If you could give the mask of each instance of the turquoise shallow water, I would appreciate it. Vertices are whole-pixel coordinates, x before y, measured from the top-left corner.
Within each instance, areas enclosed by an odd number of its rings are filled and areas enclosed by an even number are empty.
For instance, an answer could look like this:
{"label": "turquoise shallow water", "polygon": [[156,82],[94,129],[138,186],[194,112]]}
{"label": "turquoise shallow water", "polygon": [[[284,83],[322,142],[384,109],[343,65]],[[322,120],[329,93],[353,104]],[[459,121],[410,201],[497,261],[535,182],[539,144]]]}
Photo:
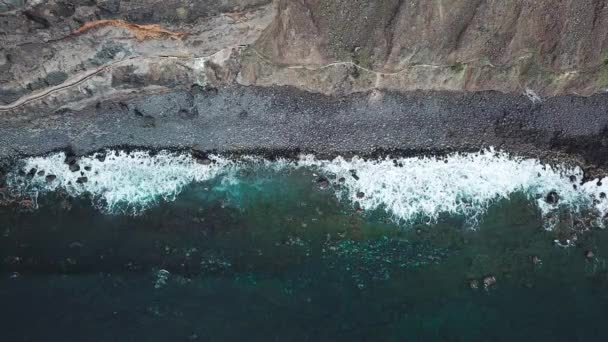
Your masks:
{"label": "turquoise shallow water", "polygon": [[[309,169],[271,171],[263,168],[243,168],[229,181],[221,177],[188,184],[173,201],[160,201],[138,216],[110,215],[92,205],[86,197],[72,197],[59,190],[38,196],[39,209],[29,210],[12,206],[0,207],[0,292],[2,337],[8,341],[64,340],[69,341],[406,341],[473,341],[531,339],[542,341],[604,341],[608,336],[608,270],[604,256],[608,250],[608,236],[604,230],[591,226],[586,232],[562,226],[549,232],[537,201],[518,191],[493,202],[475,225],[464,215],[444,214],[435,222],[396,223],[392,214],[382,208],[363,210],[338,195],[318,180],[325,176]],[[577,235],[572,247],[558,247],[554,240],[571,239]],[[496,278],[496,283],[484,288],[483,279]],[[476,280],[479,288],[470,288]]]}

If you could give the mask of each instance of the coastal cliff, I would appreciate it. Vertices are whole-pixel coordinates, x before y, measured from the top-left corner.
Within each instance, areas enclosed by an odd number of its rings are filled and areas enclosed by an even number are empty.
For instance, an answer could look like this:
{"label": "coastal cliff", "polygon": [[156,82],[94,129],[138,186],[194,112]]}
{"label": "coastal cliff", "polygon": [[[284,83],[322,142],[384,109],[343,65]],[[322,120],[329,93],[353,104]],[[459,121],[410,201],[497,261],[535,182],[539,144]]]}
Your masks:
{"label": "coastal cliff", "polygon": [[384,1],[340,0],[244,0],[202,1],[113,0],[49,1],[1,0],[0,5],[0,153],[3,157],[43,153],[69,146],[82,153],[106,146],[188,147],[197,144],[208,150],[231,151],[260,148],[334,153],[385,150],[430,151],[474,149],[492,145],[518,153],[552,152],[572,154],[602,165],[607,119],[608,59],[608,0],[583,1],[397,0]]}

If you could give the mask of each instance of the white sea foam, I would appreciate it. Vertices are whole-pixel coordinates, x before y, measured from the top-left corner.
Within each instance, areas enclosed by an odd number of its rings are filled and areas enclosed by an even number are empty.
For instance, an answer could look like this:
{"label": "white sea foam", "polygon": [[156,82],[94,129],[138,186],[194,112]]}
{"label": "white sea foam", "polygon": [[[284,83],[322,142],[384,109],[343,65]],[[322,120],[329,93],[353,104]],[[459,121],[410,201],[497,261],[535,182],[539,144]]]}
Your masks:
{"label": "white sea foam", "polygon": [[[398,222],[435,221],[443,214],[463,215],[473,222],[479,219],[492,204],[519,191],[536,203],[545,216],[562,206],[574,212],[592,208],[600,219],[608,212],[608,202],[601,193],[608,193],[608,184],[597,185],[598,180],[579,185],[584,173],[580,169],[563,166],[553,167],[532,159],[512,157],[505,153],[489,150],[478,153],[456,154],[441,158],[434,157],[367,160],[356,157],[348,160],[340,157],[330,160],[319,160],[312,156],[303,156],[296,162],[283,160],[270,161],[255,157],[247,157],[237,162],[217,156],[210,156],[214,163],[201,165],[189,154],[166,152],[151,155],[146,152],[125,152],[107,151],[103,162],[93,156],[81,158],[78,162],[81,169],[77,172],[70,172],[63,153],[24,159],[22,167],[26,172],[32,168],[45,171],[45,176],[34,176],[31,180],[15,172],[8,179],[9,184],[27,191],[51,191],[62,189],[72,196],[91,195],[96,206],[107,212],[137,214],[163,200],[172,201],[188,183],[207,181],[221,176],[223,186],[229,187],[239,182],[235,172],[243,166],[275,171],[306,168],[321,174],[336,176],[334,182],[340,184],[337,196],[366,210],[385,210]],[[557,204],[548,204],[545,199],[552,190],[560,196]],[[56,179],[49,183],[44,178],[50,174],[56,175]],[[76,181],[81,177],[87,177],[87,182],[80,184]]]}
{"label": "white sea foam", "polygon": [[[189,155],[162,151],[154,155],[141,151],[129,152],[108,150],[104,161],[100,161],[95,155],[81,158],[78,162],[80,170],[76,172],[71,171],[65,161],[65,153],[59,153],[44,157],[32,157],[24,160],[23,170],[37,169],[36,171],[44,171],[44,175],[37,175],[25,182],[26,177],[14,175],[8,177],[8,185],[20,185],[28,192],[37,191],[46,192],[61,189],[71,196],[78,197],[87,194],[91,195],[96,206],[108,213],[123,213],[138,214],[155,204],[160,200],[172,201],[188,183],[206,181],[231,171],[235,164],[229,160],[215,156],[210,156],[211,164],[206,165],[200,164]],[[47,175],[53,175],[57,178],[51,182],[46,181]],[[87,177],[87,181],[83,183],[78,182],[79,177]]]}
{"label": "white sea foam", "polygon": [[[599,195],[608,191],[608,185],[597,186],[597,180],[577,186],[584,175],[581,169],[563,166],[555,167],[543,164],[536,160],[513,157],[505,153],[489,150],[478,153],[456,154],[443,158],[436,157],[388,159],[369,161],[356,157],[349,160],[340,157],[330,161],[317,160],[311,156],[304,156],[299,165],[320,169],[321,172],[335,175],[343,180],[341,196],[367,210],[385,209],[397,222],[411,222],[417,220],[435,221],[443,214],[464,215],[475,223],[491,204],[498,200],[507,198],[514,193],[520,192],[536,202],[543,215],[548,215],[560,206],[568,206],[571,211],[578,212],[583,208],[594,207],[598,212],[600,218],[608,212],[608,202]],[[546,197],[552,190],[558,194],[559,200],[557,204],[547,204]]]}

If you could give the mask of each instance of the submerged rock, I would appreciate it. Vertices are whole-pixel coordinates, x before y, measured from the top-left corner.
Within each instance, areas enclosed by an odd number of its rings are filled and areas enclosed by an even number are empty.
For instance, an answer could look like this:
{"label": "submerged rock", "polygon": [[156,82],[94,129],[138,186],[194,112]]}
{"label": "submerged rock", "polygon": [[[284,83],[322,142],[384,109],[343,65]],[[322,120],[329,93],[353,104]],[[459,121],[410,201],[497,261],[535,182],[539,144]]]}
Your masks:
{"label": "submerged rock", "polygon": [[156,274],[156,281],[154,287],[155,289],[159,289],[165,286],[169,277],[171,274],[170,272],[164,269],[160,269]]}
{"label": "submerged rock", "polygon": [[104,152],[100,152],[95,155],[95,158],[101,162],[104,162],[106,158],[106,153]]}
{"label": "submerged rock", "polygon": [[330,184],[329,180],[323,177],[320,177],[317,181],[317,185],[322,189],[326,189],[328,188]]}
{"label": "submerged rock", "polygon": [[201,159],[197,158],[196,161],[197,163],[203,165],[208,165],[212,164],[212,161],[209,159],[205,157],[206,158],[199,158]]}
{"label": "submerged rock", "polygon": [[76,172],[80,170],[80,166],[78,164],[74,163],[75,164],[70,164],[69,166],[69,170],[72,172]]}
{"label": "submerged rock", "polygon": [[496,284],[497,280],[494,275],[489,275],[483,278],[483,280],[484,288],[487,289],[492,286]]}
{"label": "submerged rock", "polygon": [[545,199],[547,203],[552,204],[557,204],[559,200],[559,196],[556,191],[552,191],[548,193]]}
{"label": "submerged rock", "polygon": [[33,178],[36,174],[37,173],[37,169],[33,168],[31,169],[30,169],[26,176],[29,178]]}
{"label": "submerged rock", "polygon": [[57,177],[54,175],[50,174],[45,177],[46,182],[49,183],[53,182]]}

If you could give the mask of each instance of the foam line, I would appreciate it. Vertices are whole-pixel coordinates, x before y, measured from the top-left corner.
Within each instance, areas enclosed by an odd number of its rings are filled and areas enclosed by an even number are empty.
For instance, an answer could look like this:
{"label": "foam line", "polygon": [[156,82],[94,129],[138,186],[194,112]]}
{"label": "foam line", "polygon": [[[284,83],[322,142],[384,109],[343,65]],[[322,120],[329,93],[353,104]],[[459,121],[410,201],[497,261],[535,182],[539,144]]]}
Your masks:
{"label": "foam line", "polygon": [[[226,159],[210,155],[211,164],[206,165],[200,164],[189,155],[162,151],[154,155],[140,151],[130,152],[107,150],[105,160],[101,161],[98,154],[88,157],[84,157],[78,160],[79,171],[73,172],[65,162],[66,157],[63,152],[44,157],[25,158],[22,170],[36,169],[36,175],[28,181],[27,176],[9,175],[8,181],[9,185],[20,185],[24,191],[37,191],[46,192],[61,189],[67,192],[70,196],[77,197],[87,194],[91,195],[96,206],[108,213],[123,213],[138,214],[155,204],[160,200],[171,201],[182,191],[183,187],[193,182],[199,182],[212,179],[229,171],[234,163]],[[55,175],[55,180],[47,181],[48,175]],[[44,171],[44,175],[37,175],[39,171]],[[87,177],[86,182],[82,182],[82,177]]]}
{"label": "foam line", "polygon": [[[559,205],[567,205],[576,211],[593,203],[593,199],[599,199],[606,186],[599,187],[591,182],[574,188],[582,178],[584,173],[579,168],[555,167],[545,165],[536,160],[512,157],[505,153],[489,150],[478,153],[454,154],[444,158],[433,157],[389,159],[369,161],[356,157],[349,160],[340,157],[330,161],[317,160],[311,156],[303,157],[300,165],[319,169],[323,173],[332,174],[343,180],[341,196],[367,210],[386,209],[398,222],[410,222],[418,220],[436,221],[441,214],[463,215],[474,220],[484,213],[491,204],[498,200],[507,198],[517,192],[523,193],[531,200],[535,201],[543,213],[547,214],[557,209]],[[556,204],[547,204],[546,197],[552,191],[558,192],[559,200]],[[608,202],[604,200],[595,206],[604,213],[608,208]]]}
{"label": "foam line", "polygon": [[[550,166],[533,159],[518,158],[491,149],[477,153],[455,154],[442,158],[432,157],[367,160],[357,157],[347,159],[340,157],[330,160],[318,160],[314,156],[304,155],[297,161],[270,161],[251,156],[236,161],[217,156],[210,156],[212,163],[201,164],[189,154],[163,151],[153,155],[143,152],[105,151],[106,158],[102,161],[95,155],[78,159],[79,171],[71,172],[64,153],[24,159],[20,167],[23,172],[14,171],[7,179],[8,185],[26,191],[48,192],[61,189],[74,197],[90,195],[95,205],[106,212],[138,214],[161,201],[172,201],[189,183],[206,181],[222,176],[224,186],[234,186],[239,183],[236,170],[247,167],[277,172],[306,168],[332,179],[332,183],[340,186],[335,195],[366,210],[384,210],[400,223],[419,221],[435,222],[442,214],[461,215],[472,221],[477,221],[496,200],[509,198],[513,193],[523,193],[538,206],[543,215],[548,215],[564,206],[575,213],[585,209],[595,210],[599,223],[608,212],[608,185],[596,180],[580,184],[584,172],[578,167]],[[559,199],[556,204],[545,201],[550,192],[557,192]],[[45,177],[52,174],[57,177],[50,183]],[[35,175],[23,175],[33,169],[37,170]],[[37,175],[41,170],[45,175]],[[88,180],[82,183],[82,177]]]}

